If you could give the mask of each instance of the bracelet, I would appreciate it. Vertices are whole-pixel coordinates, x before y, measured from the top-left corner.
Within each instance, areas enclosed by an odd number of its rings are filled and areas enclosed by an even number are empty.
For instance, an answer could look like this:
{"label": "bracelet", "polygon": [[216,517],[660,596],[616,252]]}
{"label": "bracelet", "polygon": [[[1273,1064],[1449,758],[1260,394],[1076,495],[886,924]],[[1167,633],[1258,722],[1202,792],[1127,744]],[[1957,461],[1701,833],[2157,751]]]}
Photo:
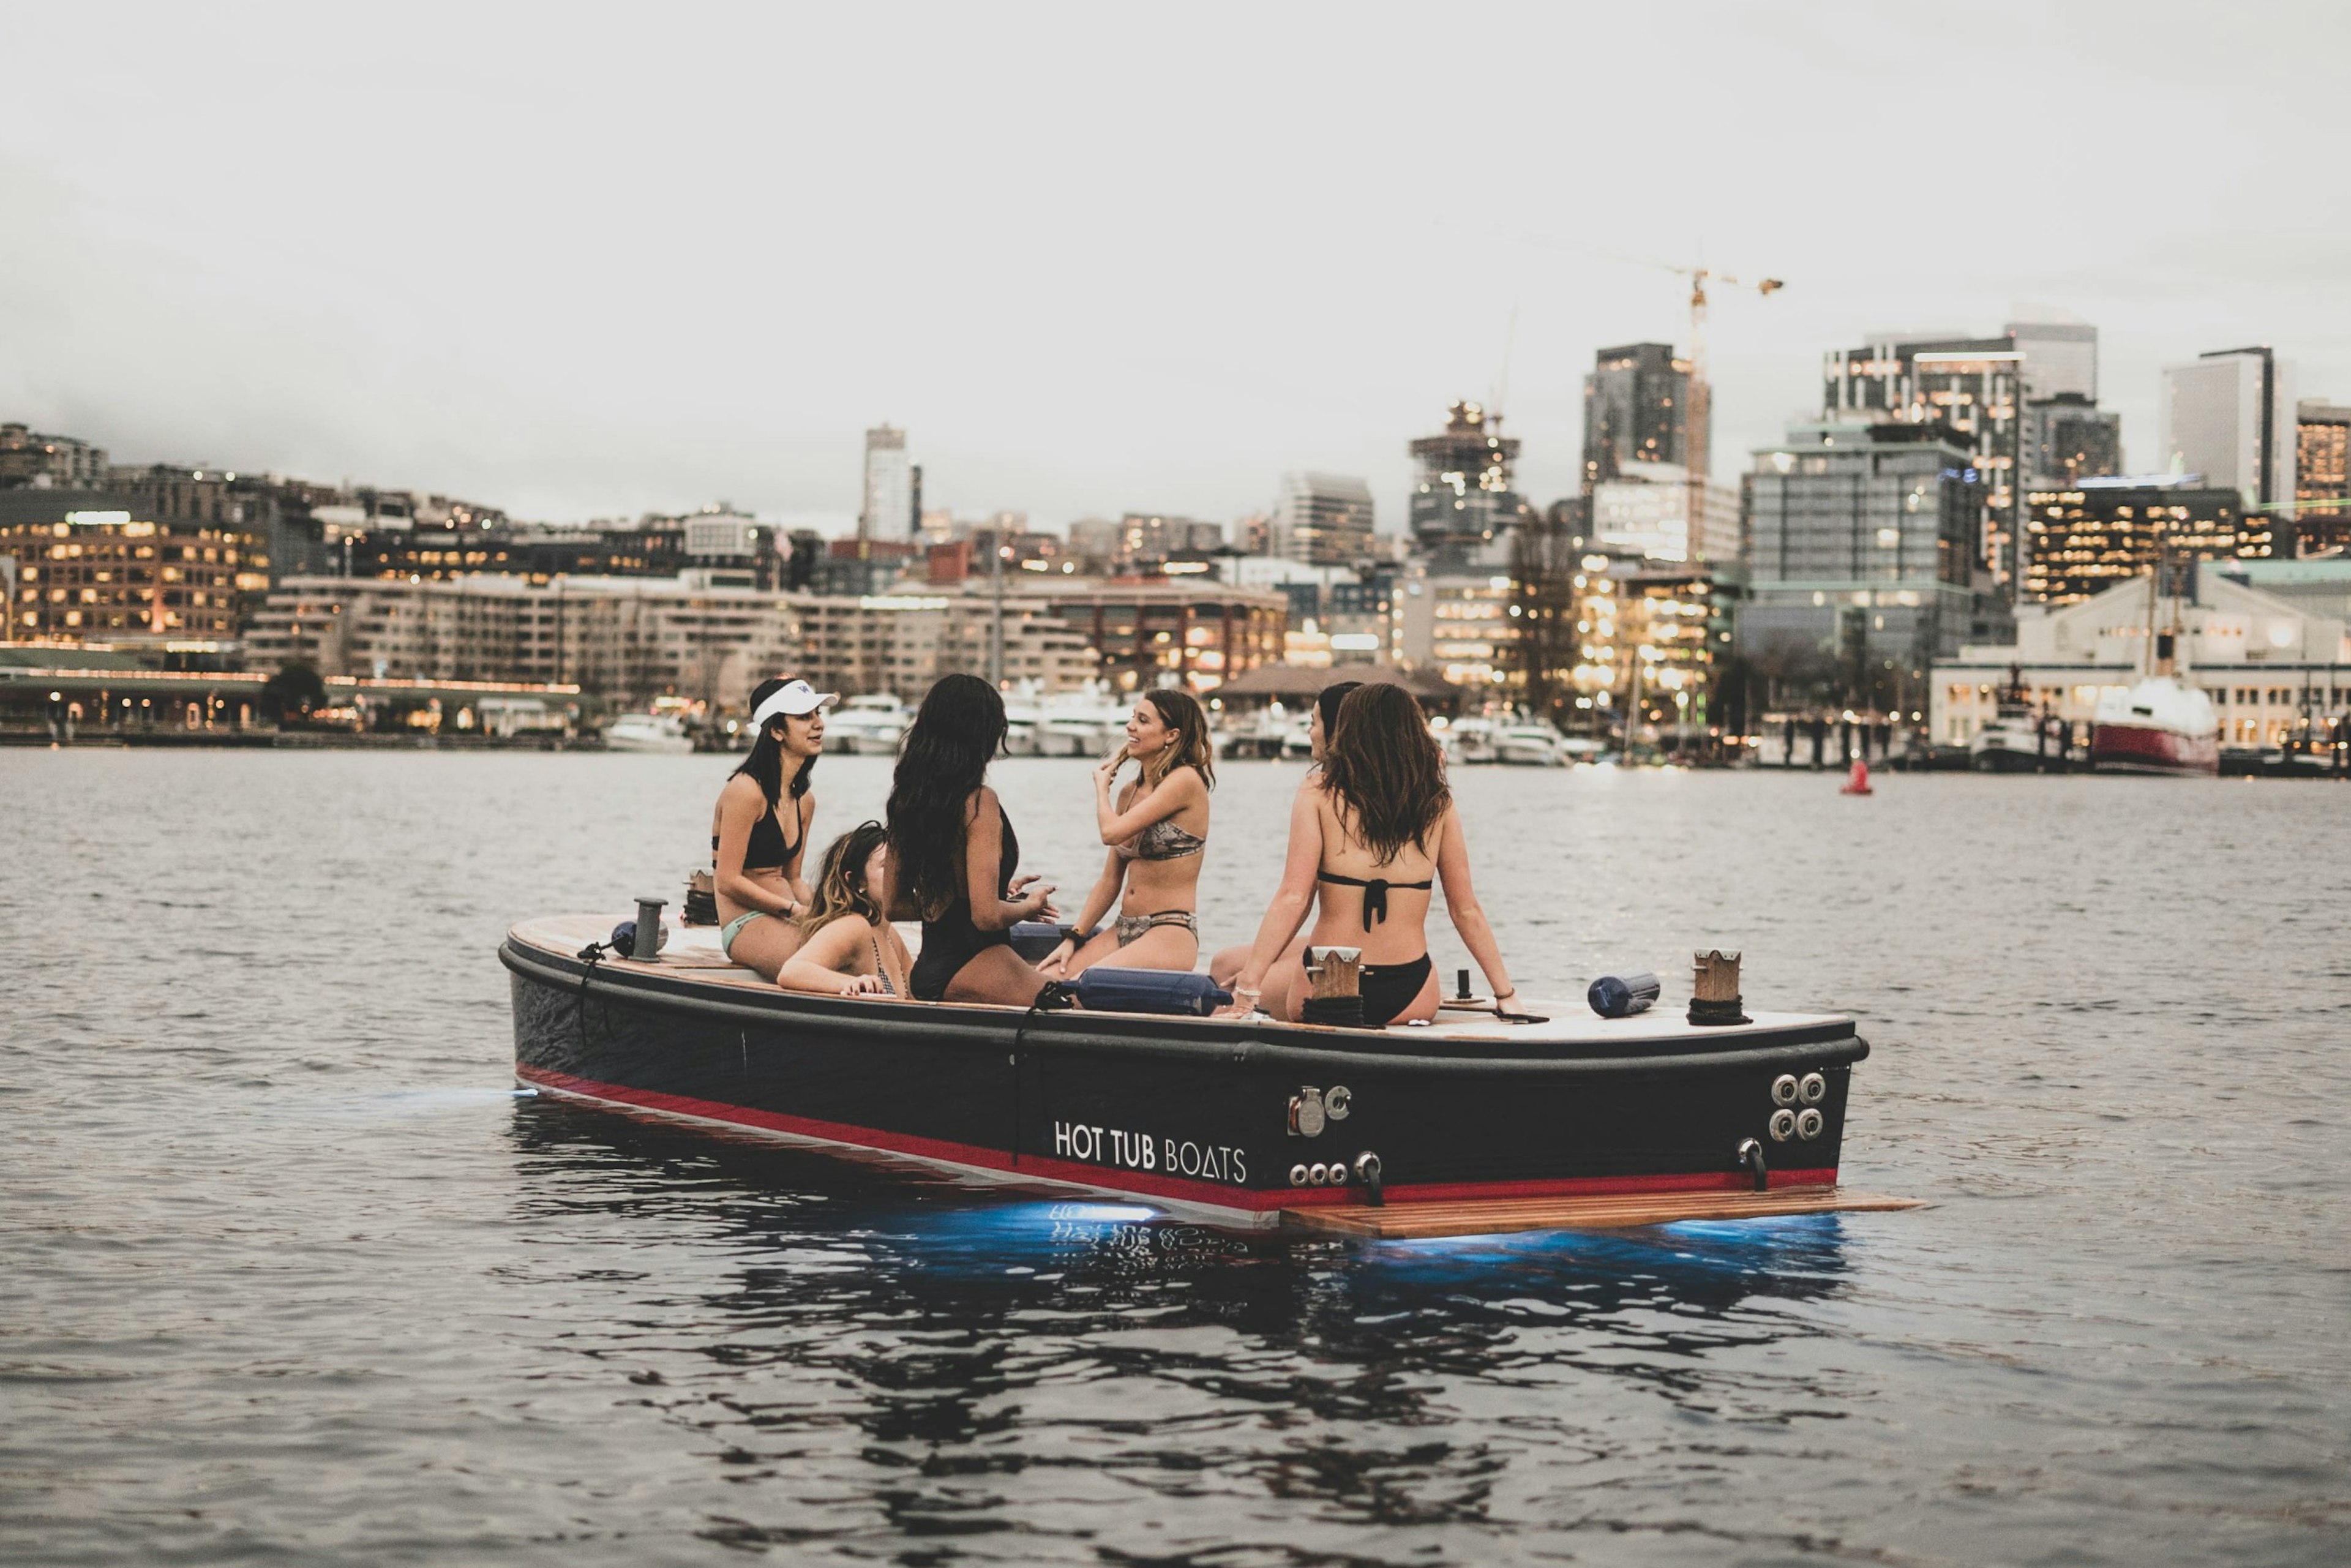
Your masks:
{"label": "bracelet", "polygon": [[1233,988],[1233,996],[1257,998],[1262,996],[1262,988],[1236,985]]}

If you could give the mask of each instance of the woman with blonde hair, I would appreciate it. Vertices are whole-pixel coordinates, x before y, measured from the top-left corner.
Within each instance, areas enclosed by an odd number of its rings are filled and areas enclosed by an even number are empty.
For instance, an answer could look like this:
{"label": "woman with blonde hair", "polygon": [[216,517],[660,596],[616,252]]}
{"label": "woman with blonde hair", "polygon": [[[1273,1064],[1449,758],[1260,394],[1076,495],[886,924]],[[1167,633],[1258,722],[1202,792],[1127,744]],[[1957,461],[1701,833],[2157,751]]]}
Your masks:
{"label": "woman with blonde hair", "polygon": [[814,994],[908,996],[912,956],[886,915],[888,835],[882,823],[869,820],[837,839],[822,856],[807,911],[798,922],[802,945],[783,964],[776,979],[783,988]]}
{"label": "woman with blonde hair", "polygon": [[1279,1019],[1299,1019],[1307,988],[1301,955],[1290,944],[1311,906],[1320,904],[1309,944],[1360,948],[1364,1022],[1371,1027],[1434,1018],[1440,994],[1428,953],[1425,925],[1435,885],[1441,883],[1450,921],[1489,982],[1498,1008],[1509,1011],[1517,998],[1484,914],[1472,891],[1466,839],[1446,778],[1443,758],[1417,703],[1401,686],[1378,682],[1350,692],[1340,705],[1322,769],[1301,789],[1293,805],[1284,876],[1233,988],[1239,1012],[1260,1005]]}
{"label": "woman with blonde hair", "polygon": [[[1209,794],[1214,783],[1214,747],[1205,714],[1196,699],[1180,690],[1162,687],[1143,693],[1126,723],[1126,742],[1093,770],[1100,839],[1109,849],[1102,873],[1080,912],[1077,932],[1092,931],[1116,904],[1122,911],[1114,925],[1081,943],[1073,935],[1038,966],[1042,973],[1071,978],[1094,965],[1190,971],[1198,958],[1197,892],[1209,826]],[[1128,761],[1139,764],[1139,776],[1117,790],[1118,777]]]}

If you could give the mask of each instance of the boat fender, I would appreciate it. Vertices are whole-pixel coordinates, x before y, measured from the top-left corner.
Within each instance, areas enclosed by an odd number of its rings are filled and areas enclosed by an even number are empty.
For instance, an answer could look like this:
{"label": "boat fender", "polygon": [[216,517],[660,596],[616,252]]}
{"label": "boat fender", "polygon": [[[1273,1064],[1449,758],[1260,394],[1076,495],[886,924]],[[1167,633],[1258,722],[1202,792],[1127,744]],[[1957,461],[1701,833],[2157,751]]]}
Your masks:
{"label": "boat fender", "polygon": [[1760,1141],[1750,1137],[1741,1140],[1735,1152],[1733,1163],[1735,1168],[1742,1168],[1752,1172],[1755,1192],[1768,1191],[1768,1172],[1762,1145]]}
{"label": "boat fender", "polygon": [[1596,1014],[1604,1018],[1623,1018],[1645,1011],[1659,998],[1662,988],[1658,977],[1652,972],[1640,972],[1623,976],[1605,975],[1593,982],[1587,993],[1588,1002]]}
{"label": "boat fender", "polygon": [[1231,996],[1206,975],[1192,972],[1096,967],[1081,973],[1074,985],[1078,1004],[1088,1010],[1205,1017],[1231,1003]]}
{"label": "boat fender", "polygon": [[1365,1151],[1358,1155],[1354,1163],[1354,1176],[1366,1188],[1368,1203],[1374,1207],[1383,1207],[1384,1202],[1382,1182],[1382,1161],[1374,1152]]}

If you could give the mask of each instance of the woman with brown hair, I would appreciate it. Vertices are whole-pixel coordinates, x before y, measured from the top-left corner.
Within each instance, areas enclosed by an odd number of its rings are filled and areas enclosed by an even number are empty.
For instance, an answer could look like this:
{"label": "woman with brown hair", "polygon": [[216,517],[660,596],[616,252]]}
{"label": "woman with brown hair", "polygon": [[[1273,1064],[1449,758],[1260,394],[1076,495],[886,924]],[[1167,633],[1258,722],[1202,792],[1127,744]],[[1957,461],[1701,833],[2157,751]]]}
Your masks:
{"label": "woman with brown hair", "polygon": [[1448,916],[1490,985],[1498,1008],[1508,1011],[1517,998],[1488,923],[1472,890],[1466,841],[1447,781],[1442,756],[1417,703],[1400,686],[1382,682],[1359,687],[1342,701],[1321,772],[1301,789],[1293,807],[1284,877],[1233,988],[1238,1011],[1261,1005],[1277,1018],[1298,1019],[1306,989],[1301,956],[1290,946],[1311,905],[1320,905],[1309,944],[1361,948],[1364,1022],[1371,1026],[1434,1018],[1440,995],[1428,954],[1425,925],[1435,883],[1442,883]]}
{"label": "woman with brown hair", "polygon": [[[1209,826],[1209,794],[1214,783],[1214,748],[1205,714],[1196,699],[1178,689],[1145,691],[1126,725],[1126,741],[1093,771],[1098,830],[1109,851],[1101,876],[1081,909],[1076,931],[1091,931],[1117,903],[1123,911],[1113,926],[1082,942],[1072,935],[1037,967],[1049,977],[1072,978],[1092,966],[1108,962],[1124,967],[1190,971],[1198,956],[1196,895]],[[1118,776],[1128,760],[1140,763],[1140,775],[1113,798]]]}
{"label": "woman with brown hair", "polygon": [[807,911],[798,922],[802,945],[781,966],[777,983],[785,989],[827,995],[908,997],[912,956],[886,915],[888,838],[883,824],[869,820],[835,841],[823,854]]}

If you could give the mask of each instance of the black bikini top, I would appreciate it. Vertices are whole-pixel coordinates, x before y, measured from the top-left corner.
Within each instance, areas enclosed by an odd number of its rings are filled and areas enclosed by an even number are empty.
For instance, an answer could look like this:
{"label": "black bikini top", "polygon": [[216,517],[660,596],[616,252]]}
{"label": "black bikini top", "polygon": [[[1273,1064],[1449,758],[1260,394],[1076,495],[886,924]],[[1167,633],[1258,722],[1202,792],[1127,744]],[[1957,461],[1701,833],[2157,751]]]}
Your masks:
{"label": "black bikini top", "polygon": [[1364,889],[1363,917],[1364,927],[1368,933],[1376,923],[1384,922],[1388,914],[1387,894],[1391,889],[1427,891],[1433,889],[1433,878],[1416,882],[1393,882],[1384,879],[1360,879],[1329,872],[1322,872],[1317,875],[1320,882]]}
{"label": "black bikini top", "polygon": [[[800,849],[799,844],[787,840],[778,818],[779,805],[756,820],[747,836],[744,860],[744,871],[781,870],[789,866]],[[719,836],[714,832],[711,841],[714,857],[719,846]],[[789,800],[796,822],[799,815],[798,800]]]}

